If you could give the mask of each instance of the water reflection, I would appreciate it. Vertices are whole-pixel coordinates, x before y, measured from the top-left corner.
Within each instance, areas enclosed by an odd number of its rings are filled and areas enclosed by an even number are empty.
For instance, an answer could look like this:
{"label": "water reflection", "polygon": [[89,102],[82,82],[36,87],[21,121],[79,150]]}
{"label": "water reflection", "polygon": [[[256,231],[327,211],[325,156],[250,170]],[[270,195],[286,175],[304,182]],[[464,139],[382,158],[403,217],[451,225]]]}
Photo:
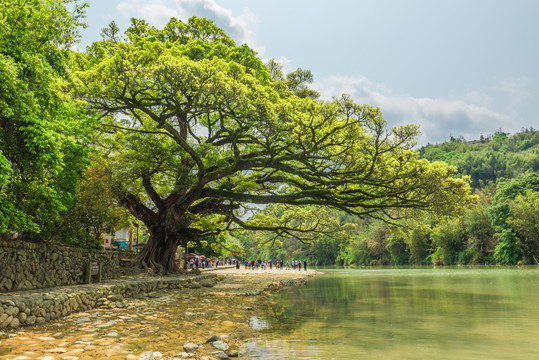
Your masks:
{"label": "water reflection", "polygon": [[255,316],[253,316],[248,320],[249,326],[255,330],[259,331],[268,329],[269,327],[268,321],[264,319],[259,318]]}
{"label": "water reflection", "polygon": [[471,359],[500,359],[539,358],[539,281],[539,268],[444,268],[440,269],[393,269],[332,271],[304,285],[281,292],[275,300],[276,305],[268,311],[267,318],[271,328],[260,341],[246,345],[244,358],[273,359],[371,359],[390,358],[423,359],[427,358],[448,359],[462,358]]}

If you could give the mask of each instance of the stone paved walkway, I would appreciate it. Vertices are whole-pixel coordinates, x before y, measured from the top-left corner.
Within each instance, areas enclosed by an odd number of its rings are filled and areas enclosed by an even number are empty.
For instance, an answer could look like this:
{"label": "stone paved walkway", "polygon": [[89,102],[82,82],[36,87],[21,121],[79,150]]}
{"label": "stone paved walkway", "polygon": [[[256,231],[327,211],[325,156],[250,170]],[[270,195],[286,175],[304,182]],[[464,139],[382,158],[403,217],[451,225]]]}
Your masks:
{"label": "stone paved walkway", "polygon": [[108,280],[98,283],[64,286],[49,288],[20,291],[0,294],[0,330],[5,329],[16,328],[20,326],[46,322],[60,318],[76,311],[87,310],[104,305],[124,297],[132,297],[138,294],[147,294],[159,289],[189,287],[194,278],[198,281],[213,277],[221,271],[233,266],[224,267],[203,269],[202,274],[197,276],[189,273],[180,275],[160,276],[149,276],[145,274],[124,277],[113,280]]}

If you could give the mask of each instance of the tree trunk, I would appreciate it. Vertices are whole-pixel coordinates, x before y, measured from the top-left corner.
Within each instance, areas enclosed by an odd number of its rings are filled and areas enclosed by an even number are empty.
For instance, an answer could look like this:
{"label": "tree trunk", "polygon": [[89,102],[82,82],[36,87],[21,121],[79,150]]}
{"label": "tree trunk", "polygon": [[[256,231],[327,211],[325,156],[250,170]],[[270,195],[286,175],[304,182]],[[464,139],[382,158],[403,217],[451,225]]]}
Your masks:
{"label": "tree trunk", "polygon": [[180,242],[181,237],[178,234],[165,231],[154,231],[150,230],[150,238],[137,259],[138,261],[144,268],[148,268],[152,270],[152,274],[171,274],[181,272],[175,261],[176,250]]}

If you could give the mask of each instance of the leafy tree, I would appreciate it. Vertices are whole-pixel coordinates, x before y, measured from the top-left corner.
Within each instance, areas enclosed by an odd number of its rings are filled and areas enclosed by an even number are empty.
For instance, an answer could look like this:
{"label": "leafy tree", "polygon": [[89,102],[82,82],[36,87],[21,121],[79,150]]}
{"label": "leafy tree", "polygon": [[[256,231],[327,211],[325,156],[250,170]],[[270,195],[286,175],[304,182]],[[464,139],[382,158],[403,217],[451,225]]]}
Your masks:
{"label": "leafy tree", "polygon": [[409,247],[410,255],[410,260],[417,264],[423,264],[427,263],[427,258],[431,245],[429,236],[431,229],[425,226],[421,226],[419,223],[418,226],[413,228],[409,233],[407,238],[405,240]]}
{"label": "leafy tree", "polygon": [[[84,6],[75,1],[45,0],[3,0],[0,5],[0,235],[10,230],[39,232],[44,230],[49,222],[58,217],[60,212],[69,206],[78,181],[85,167],[86,149],[80,142],[81,137],[86,131],[84,118],[75,103],[65,95],[69,81],[67,69],[68,49],[77,39]],[[73,9],[68,11],[68,4]]]}
{"label": "leafy tree", "polygon": [[489,212],[493,225],[498,228],[509,228],[510,224],[507,223],[507,219],[511,216],[511,212],[510,201],[514,200],[519,195],[523,195],[528,191],[539,192],[539,174],[532,173],[513,179],[500,181]]}
{"label": "leafy tree", "polygon": [[450,218],[441,222],[434,227],[432,231],[431,238],[434,246],[436,246],[436,251],[431,255],[431,259],[434,264],[441,264],[448,265],[462,263],[466,262],[464,250],[465,250],[466,239],[464,227],[462,219],[456,218]]}
{"label": "leafy tree", "polygon": [[492,226],[488,214],[488,208],[482,204],[479,204],[466,211],[463,217],[464,224],[467,241],[467,251],[472,262],[481,263],[492,261],[487,258],[492,256],[496,245],[495,238],[495,232]]}
{"label": "leafy tree", "polygon": [[309,89],[307,84],[311,84],[313,81],[313,76],[310,70],[298,69],[291,73],[287,74],[286,78],[286,82],[288,89],[292,91],[296,96],[304,98],[309,97],[313,99],[317,99],[319,97],[319,93],[311,89]]}
{"label": "leafy tree", "polygon": [[307,249],[311,251],[305,251],[304,255],[311,260],[311,265],[331,265],[335,264],[340,248],[340,242],[338,238],[329,236],[325,236],[315,241]]}
{"label": "leafy tree", "polygon": [[[271,77],[270,72],[247,45],[238,46],[209,20],[191,18],[186,24],[173,18],[162,31],[135,19],[124,40],[105,39],[92,45],[86,54],[78,54],[77,89],[81,98],[87,101],[88,110],[101,116],[104,130],[103,151],[107,157],[107,165],[114,175],[116,197],[133,215],[147,225],[151,236],[140,257],[142,264],[167,272],[175,272],[174,254],[177,246],[215,236],[238,227],[250,230],[267,231],[304,240],[318,228],[318,221],[291,223],[285,218],[244,218],[250,205],[279,204],[328,206],[357,216],[380,218],[391,217],[390,209],[456,210],[470,200],[467,180],[453,177],[456,169],[443,164],[419,160],[412,148],[417,131],[414,125],[388,129],[379,109],[355,104],[346,96],[328,102],[300,96]],[[297,75],[301,83],[310,78],[301,70]]]}
{"label": "leafy tree", "polygon": [[510,202],[512,216],[507,219],[508,224],[515,230],[522,242],[523,262],[530,264],[539,264],[538,258],[539,256],[539,191],[527,191],[525,194],[517,195],[515,200]]}
{"label": "leafy tree", "polygon": [[370,225],[368,231],[363,241],[366,242],[370,255],[378,261],[374,262],[379,265],[384,265],[389,263],[388,240],[390,236],[390,227],[385,222],[378,221]]}
{"label": "leafy tree", "polygon": [[503,264],[517,264],[522,258],[523,254],[522,243],[518,237],[514,233],[511,229],[503,229],[499,235],[499,244],[496,246],[494,256],[497,262]]}
{"label": "leafy tree", "polygon": [[396,265],[405,265],[410,263],[410,255],[408,247],[403,238],[393,238],[395,239],[388,240],[387,249],[392,259],[392,263]]}
{"label": "leafy tree", "polygon": [[[186,247],[188,252],[191,253],[203,254],[209,257],[219,257],[223,252],[223,244],[227,242],[225,238],[218,239],[211,236],[196,242],[187,242]],[[227,244],[227,248],[230,250],[229,253],[236,252],[242,252],[242,248],[240,244],[233,240],[231,241],[233,246],[229,246],[232,244]]]}
{"label": "leafy tree", "polygon": [[128,212],[117,203],[109,185],[110,181],[110,175],[104,167],[94,161],[93,165],[86,170],[72,204],[67,212],[59,219],[53,223],[55,229],[51,233],[50,239],[79,245],[84,247],[101,248],[102,244],[102,235],[106,233],[113,234],[116,230],[132,223],[132,218]]}
{"label": "leafy tree", "polygon": [[[489,211],[489,216],[496,231],[500,234],[499,243],[496,248],[495,257],[497,261],[504,263],[515,264],[519,262],[532,263],[537,256],[537,240],[534,235],[534,227],[530,221],[534,221],[536,217],[536,195],[539,191],[539,175],[535,173],[531,173],[514,179],[499,182],[497,191]],[[525,204],[528,197],[531,200],[529,204]],[[527,236],[529,240],[529,244],[525,244]],[[533,227],[527,229],[528,225]]]}

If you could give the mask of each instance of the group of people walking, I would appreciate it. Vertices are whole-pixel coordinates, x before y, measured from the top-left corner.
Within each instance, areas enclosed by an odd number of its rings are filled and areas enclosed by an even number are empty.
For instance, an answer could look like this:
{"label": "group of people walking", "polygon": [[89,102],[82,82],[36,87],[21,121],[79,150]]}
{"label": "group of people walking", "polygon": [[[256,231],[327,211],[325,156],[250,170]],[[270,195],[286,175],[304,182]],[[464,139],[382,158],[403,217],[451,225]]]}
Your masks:
{"label": "group of people walking", "polygon": [[[253,270],[258,269],[264,270],[271,269],[301,270],[303,269],[307,272],[307,260],[294,260],[285,262],[282,260],[278,261],[270,260],[245,260],[245,269],[249,269]],[[219,264],[219,258],[212,259],[201,257],[192,257],[187,260],[185,266],[191,269],[195,268],[202,269],[212,267],[218,268]],[[230,265],[235,265],[236,269],[240,269],[242,263],[238,260],[230,259],[224,263]]]}
{"label": "group of people walking", "polygon": [[[257,269],[266,270],[269,268],[271,270],[274,266],[276,270],[277,269],[297,270],[301,270],[303,265],[304,270],[307,271],[307,260],[295,260],[283,262],[283,260],[278,261],[268,260],[256,260],[258,261],[252,260],[253,261],[245,260],[245,269],[249,269],[253,270]],[[239,268],[238,264],[236,267]]]}
{"label": "group of people walking", "polygon": [[206,258],[202,259],[198,257],[196,258],[191,258],[188,260],[189,268],[191,269],[196,268],[200,268],[204,269],[205,268],[214,267],[215,265],[216,269],[219,265],[219,260],[218,258],[214,259],[210,259]]}

